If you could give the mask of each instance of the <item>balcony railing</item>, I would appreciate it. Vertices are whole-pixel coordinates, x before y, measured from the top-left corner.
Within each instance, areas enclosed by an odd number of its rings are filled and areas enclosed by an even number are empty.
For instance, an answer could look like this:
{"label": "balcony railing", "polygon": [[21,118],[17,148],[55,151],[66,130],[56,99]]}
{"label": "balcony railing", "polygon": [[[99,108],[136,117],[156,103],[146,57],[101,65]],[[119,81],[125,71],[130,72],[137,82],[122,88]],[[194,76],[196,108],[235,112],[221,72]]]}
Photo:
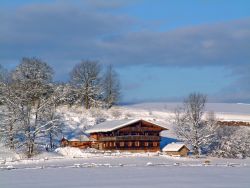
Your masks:
{"label": "balcony railing", "polygon": [[147,141],[160,141],[160,136],[145,136],[137,135],[133,135],[131,136],[121,136],[107,137],[103,137],[98,140],[101,141],[134,141],[138,140],[138,141],[142,140]]}
{"label": "balcony railing", "polygon": [[129,131],[129,132],[133,131],[137,132],[138,130],[138,132],[149,131],[159,131],[162,129],[155,127],[126,127],[121,129],[123,130],[121,131]]}

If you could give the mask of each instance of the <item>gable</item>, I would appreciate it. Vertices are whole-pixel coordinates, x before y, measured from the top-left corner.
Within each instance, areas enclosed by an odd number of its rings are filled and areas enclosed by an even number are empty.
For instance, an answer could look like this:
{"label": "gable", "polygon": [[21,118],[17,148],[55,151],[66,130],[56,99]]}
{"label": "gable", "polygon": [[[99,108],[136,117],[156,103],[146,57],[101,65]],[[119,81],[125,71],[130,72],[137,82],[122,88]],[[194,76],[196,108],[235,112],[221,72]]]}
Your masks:
{"label": "gable", "polygon": [[166,128],[152,123],[144,120],[142,120],[132,123],[129,125],[122,127],[119,128],[114,130],[115,131],[127,131],[131,130],[138,131],[143,131],[144,129],[144,131],[148,130],[155,131],[159,131],[166,130]]}

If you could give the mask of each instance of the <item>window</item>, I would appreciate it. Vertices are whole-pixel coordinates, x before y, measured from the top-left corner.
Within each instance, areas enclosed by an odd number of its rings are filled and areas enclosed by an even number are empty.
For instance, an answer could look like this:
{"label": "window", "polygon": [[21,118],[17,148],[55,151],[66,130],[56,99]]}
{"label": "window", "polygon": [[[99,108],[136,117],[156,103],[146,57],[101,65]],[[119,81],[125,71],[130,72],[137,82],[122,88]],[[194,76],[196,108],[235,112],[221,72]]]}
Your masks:
{"label": "window", "polygon": [[153,142],[153,146],[156,147],[158,146],[158,143],[157,142]]}
{"label": "window", "polygon": [[132,142],[128,142],[128,147],[132,147]]}
{"label": "window", "polygon": [[124,142],[120,142],[120,147],[124,147]]}
{"label": "window", "polygon": [[150,143],[146,142],[145,141],[144,146],[148,147],[150,145],[148,144]]}
{"label": "window", "polygon": [[136,141],[135,144],[135,146],[139,147],[140,146],[140,142],[138,141]]}

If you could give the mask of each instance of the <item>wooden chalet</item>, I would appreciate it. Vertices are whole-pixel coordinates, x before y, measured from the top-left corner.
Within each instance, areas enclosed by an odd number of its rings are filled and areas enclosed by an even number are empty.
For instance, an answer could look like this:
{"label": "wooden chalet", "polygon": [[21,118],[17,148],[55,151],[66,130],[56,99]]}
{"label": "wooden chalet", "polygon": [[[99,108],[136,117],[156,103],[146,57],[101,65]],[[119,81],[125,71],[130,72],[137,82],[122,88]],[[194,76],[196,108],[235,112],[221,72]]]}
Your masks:
{"label": "wooden chalet", "polygon": [[137,120],[126,119],[122,120],[117,120],[104,122],[94,126],[90,129],[85,132],[90,134],[90,139],[95,140],[91,145],[97,149],[106,150],[115,150],[138,151],[160,151],[160,142],[161,138],[160,136],[160,132],[167,129],[164,127],[148,121],[142,120]]}
{"label": "wooden chalet", "polygon": [[70,139],[62,138],[61,143],[61,147],[75,147],[79,148],[84,149],[91,147],[92,141],[87,138],[87,137],[83,139],[82,140],[82,136],[81,139],[74,138]]}
{"label": "wooden chalet", "polygon": [[172,143],[167,145],[161,150],[168,155],[173,156],[179,156],[183,157],[187,156],[190,150],[189,150],[185,144],[181,143]]}

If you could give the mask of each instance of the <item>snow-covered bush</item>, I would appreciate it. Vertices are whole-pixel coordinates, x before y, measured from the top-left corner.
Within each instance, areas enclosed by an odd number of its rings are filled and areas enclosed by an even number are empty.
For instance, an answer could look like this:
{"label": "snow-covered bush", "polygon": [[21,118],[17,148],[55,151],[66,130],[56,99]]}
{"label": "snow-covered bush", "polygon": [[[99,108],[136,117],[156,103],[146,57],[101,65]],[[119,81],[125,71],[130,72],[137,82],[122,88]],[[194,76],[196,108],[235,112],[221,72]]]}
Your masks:
{"label": "snow-covered bush", "polygon": [[63,156],[70,157],[81,157],[85,154],[78,148],[69,147],[66,147],[62,148],[58,148],[54,151]]}

